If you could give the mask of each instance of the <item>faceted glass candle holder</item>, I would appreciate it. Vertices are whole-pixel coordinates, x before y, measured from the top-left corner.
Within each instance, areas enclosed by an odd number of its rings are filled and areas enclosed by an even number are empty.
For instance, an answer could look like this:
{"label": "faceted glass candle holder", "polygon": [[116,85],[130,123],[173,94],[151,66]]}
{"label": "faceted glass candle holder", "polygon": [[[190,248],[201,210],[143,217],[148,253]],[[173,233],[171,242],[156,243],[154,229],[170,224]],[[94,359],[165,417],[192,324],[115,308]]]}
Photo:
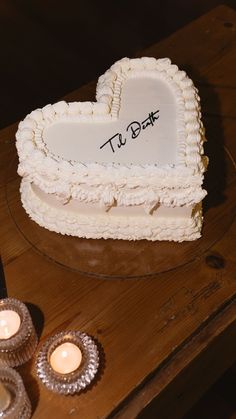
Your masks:
{"label": "faceted glass candle holder", "polygon": [[29,419],[31,416],[31,405],[24,386],[21,376],[16,371],[9,367],[1,366],[0,369],[0,383],[4,386],[5,390],[9,395],[10,402],[8,406],[2,411],[0,411],[0,418],[7,419]]}
{"label": "faceted glass candle holder", "polygon": [[29,360],[32,356],[36,348],[38,341],[34,326],[29,312],[25,304],[22,302],[13,298],[7,298],[0,300],[0,325],[3,320],[1,320],[2,316],[1,315],[10,313],[15,315],[14,317],[20,318],[20,322],[19,327],[16,332],[8,337],[3,339],[1,334],[0,341],[0,365],[7,365],[11,367],[16,367],[23,364]]}
{"label": "faceted glass candle holder", "polygon": [[[37,357],[36,365],[37,375],[48,389],[54,392],[67,395],[77,393],[86,388],[93,380],[97,372],[99,364],[99,355],[97,347],[92,338],[86,334],[78,331],[65,331],[50,337],[43,345]],[[73,344],[72,346],[78,347],[81,352],[82,358],[81,362],[77,368],[71,372],[64,373],[58,372],[52,368],[52,355],[63,347],[65,343]]]}

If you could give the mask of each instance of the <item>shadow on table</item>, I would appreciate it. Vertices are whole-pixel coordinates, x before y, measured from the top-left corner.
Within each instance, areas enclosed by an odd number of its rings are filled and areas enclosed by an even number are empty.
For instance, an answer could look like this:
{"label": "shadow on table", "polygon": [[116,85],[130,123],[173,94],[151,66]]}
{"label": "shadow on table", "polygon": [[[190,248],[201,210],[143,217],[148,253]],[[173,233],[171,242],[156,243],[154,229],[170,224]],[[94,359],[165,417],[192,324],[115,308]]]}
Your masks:
{"label": "shadow on table", "polygon": [[216,92],[216,88],[209,84],[208,80],[204,78],[194,69],[186,65],[184,69],[187,72],[188,76],[194,80],[194,84],[198,89],[201,102],[202,120],[205,128],[207,141],[204,144],[204,153],[209,159],[208,167],[204,177],[203,187],[207,190],[208,194],[203,202],[204,208],[204,212],[207,212],[210,208],[218,206],[225,201],[225,191],[227,183],[227,175],[225,155],[224,144],[224,134],[223,123],[221,113],[221,109],[220,100]]}
{"label": "shadow on table", "polygon": [[40,309],[39,307],[34,304],[26,302],[25,304],[26,304],[31,316],[33,323],[35,327],[38,338],[40,339],[44,325],[44,317],[43,313]]}

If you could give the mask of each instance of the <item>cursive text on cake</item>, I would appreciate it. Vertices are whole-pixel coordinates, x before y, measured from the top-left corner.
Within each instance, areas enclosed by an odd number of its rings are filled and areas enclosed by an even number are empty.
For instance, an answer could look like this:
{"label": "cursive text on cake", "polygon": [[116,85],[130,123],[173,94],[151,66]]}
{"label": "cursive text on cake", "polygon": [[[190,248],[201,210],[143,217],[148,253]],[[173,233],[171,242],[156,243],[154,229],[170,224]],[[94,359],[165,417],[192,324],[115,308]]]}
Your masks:
{"label": "cursive text on cake", "polygon": [[127,143],[127,140],[132,139],[136,139],[140,134],[140,133],[148,127],[152,127],[159,118],[159,110],[157,110],[157,111],[149,113],[147,118],[141,122],[135,121],[131,122],[126,128],[126,136],[120,133],[117,133],[114,135],[108,140],[100,146],[100,149],[102,149],[106,146],[110,147],[113,153],[119,149]]}

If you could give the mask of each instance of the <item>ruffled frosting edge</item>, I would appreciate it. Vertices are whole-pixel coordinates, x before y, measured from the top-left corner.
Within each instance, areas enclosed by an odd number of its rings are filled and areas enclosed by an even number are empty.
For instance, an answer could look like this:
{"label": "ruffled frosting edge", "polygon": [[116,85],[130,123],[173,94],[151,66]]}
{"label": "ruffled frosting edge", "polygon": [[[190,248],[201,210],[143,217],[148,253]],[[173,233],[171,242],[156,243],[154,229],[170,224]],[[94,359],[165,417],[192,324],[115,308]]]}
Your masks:
{"label": "ruffled frosting edge", "polygon": [[63,209],[58,209],[49,205],[38,197],[34,192],[30,183],[26,180],[22,180],[21,185],[21,198],[23,206],[30,218],[36,222],[41,226],[58,233],[86,238],[91,238],[96,239],[100,238],[109,239],[107,238],[130,240],[138,240],[145,239],[153,241],[158,240],[165,240],[178,242],[195,240],[201,236],[202,218],[201,206],[199,205],[196,211],[193,211],[192,217],[182,217],[177,218],[173,217],[163,218],[165,217],[137,216],[133,217],[129,216],[110,216],[105,213],[102,215],[85,215],[78,213],[72,213]]}
{"label": "ruffled frosting edge", "polygon": [[[144,57],[135,59],[125,58],[117,62],[99,78],[96,92],[97,102],[75,102],[69,103],[62,101],[31,112],[19,125],[16,135],[16,142],[19,158],[18,174],[37,184],[44,192],[71,195],[71,190],[76,188],[79,195],[80,185],[86,185],[90,186],[105,185],[111,190],[115,187],[120,188],[152,187],[165,188],[191,188],[195,185],[198,190],[203,180],[203,174],[207,166],[207,159],[203,154],[204,130],[201,120],[200,99],[191,79],[167,58],[161,59]],[[140,75],[140,72],[147,75],[155,73],[166,81],[174,92],[176,97],[179,115],[183,117],[178,119],[178,156],[176,165],[159,166],[155,164],[147,164],[141,165],[110,163],[84,163],[65,160],[49,152],[43,140],[43,131],[46,126],[59,120],[86,121],[109,120],[118,118],[119,113],[122,81],[127,77]]]}

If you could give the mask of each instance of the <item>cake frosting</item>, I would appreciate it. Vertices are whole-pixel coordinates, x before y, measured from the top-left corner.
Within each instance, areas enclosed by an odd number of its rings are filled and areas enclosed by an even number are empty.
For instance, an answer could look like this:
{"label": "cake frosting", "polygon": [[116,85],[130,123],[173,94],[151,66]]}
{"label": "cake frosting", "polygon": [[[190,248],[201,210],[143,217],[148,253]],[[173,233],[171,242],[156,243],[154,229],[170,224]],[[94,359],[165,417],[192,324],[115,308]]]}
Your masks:
{"label": "cake frosting", "polygon": [[207,158],[203,155],[204,129],[201,121],[200,102],[197,90],[184,71],[180,71],[168,58],[162,59],[144,57],[137,59],[125,58],[117,62],[99,78],[96,93],[97,102],[77,102],[69,103],[62,101],[31,112],[20,124],[16,136],[16,142],[19,158],[18,173],[23,177],[21,185],[21,197],[24,208],[32,219],[42,226],[59,233],[91,238],[105,238],[163,240],[193,240],[200,237],[202,222],[201,202],[206,193],[202,186],[204,172],[207,166]]}

